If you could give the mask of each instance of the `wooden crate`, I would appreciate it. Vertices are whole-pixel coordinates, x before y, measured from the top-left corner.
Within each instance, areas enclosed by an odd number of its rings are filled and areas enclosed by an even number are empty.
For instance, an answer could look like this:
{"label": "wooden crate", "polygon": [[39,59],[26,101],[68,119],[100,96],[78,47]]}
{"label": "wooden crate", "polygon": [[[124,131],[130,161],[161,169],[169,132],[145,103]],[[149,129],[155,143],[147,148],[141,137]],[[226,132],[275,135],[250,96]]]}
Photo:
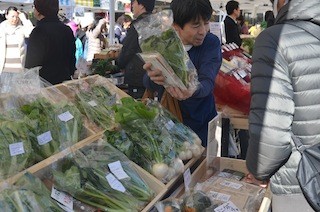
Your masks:
{"label": "wooden crate", "polygon": [[216,105],[217,109],[217,111],[221,112],[223,118],[229,118],[232,125],[234,129],[243,129],[247,130],[249,126],[248,119],[248,115],[244,113],[226,106]]}
{"label": "wooden crate", "polygon": [[[229,169],[245,173],[247,175],[248,171],[244,160],[233,159],[231,158],[218,157],[214,159],[212,164],[208,164],[206,159],[203,160],[196,170],[192,173],[190,186],[191,188],[195,186],[197,182],[203,182],[207,179],[213,174],[212,171],[208,167],[212,167],[214,172],[217,171],[221,171],[224,169]],[[271,204],[271,195],[270,187],[268,187],[265,194],[259,209],[259,212],[268,212],[270,208]],[[171,195],[171,197],[175,197],[176,198],[180,197],[185,193],[185,189],[184,185],[180,185]]]}

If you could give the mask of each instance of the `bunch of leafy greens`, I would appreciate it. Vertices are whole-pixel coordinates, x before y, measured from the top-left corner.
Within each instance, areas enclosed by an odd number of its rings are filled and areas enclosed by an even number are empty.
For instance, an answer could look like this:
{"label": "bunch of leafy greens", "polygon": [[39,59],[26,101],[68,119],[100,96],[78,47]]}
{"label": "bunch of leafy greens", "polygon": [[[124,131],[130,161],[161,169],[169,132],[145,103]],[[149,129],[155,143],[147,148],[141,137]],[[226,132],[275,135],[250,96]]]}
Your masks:
{"label": "bunch of leafy greens", "polygon": [[[29,119],[33,120],[35,127],[31,129],[34,135],[36,136],[32,138],[32,145],[37,162],[38,162],[56,153],[60,150],[59,130],[59,126],[58,122],[56,122],[54,113],[55,109],[53,104],[52,104],[44,98],[39,98],[34,101],[28,104],[23,105],[20,109]],[[53,140],[46,142],[48,143],[40,144],[39,145],[37,137],[47,132],[49,132]]]}
{"label": "bunch of leafy greens", "polygon": [[58,212],[63,211],[55,202],[50,196],[50,192],[41,181],[40,179],[36,177],[29,173],[25,173],[15,184],[13,187],[7,188],[0,192],[0,207],[2,211],[39,211]]}
{"label": "bunch of leafy greens", "polygon": [[[5,179],[17,173],[30,166],[33,162],[33,155],[30,137],[34,136],[31,130],[34,127],[30,125],[32,121],[25,119],[12,119],[7,117],[3,115],[0,118],[0,175],[0,179]],[[10,151],[10,145],[13,152]],[[17,153],[15,156],[15,152]]]}
{"label": "bunch of leafy greens", "polygon": [[180,78],[184,85],[188,86],[188,68],[186,64],[187,57],[186,52],[180,39],[176,33],[173,28],[169,28],[168,30],[164,31],[159,35],[153,35],[144,40],[139,44],[143,52],[154,52],[154,51],[158,52],[163,56],[174,71],[176,75]]}
{"label": "bunch of leafy greens", "polygon": [[115,103],[115,96],[111,95],[109,91],[105,87],[101,86],[93,86],[90,91],[79,91],[76,95],[76,100],[79,110],[84,114],[91,120],[93,121],[99,126],[106,129],[111,130],[115,127],[114,115],[114,111],[112,110],[111,105]]}
{"label": "bunch of leafy greens", "polygon": [[[78,161],[72,158],[64,159],[57,169],[53,170],[54,183],[58,189],[67,192],[75,198],[84,203],[104,211],[137,211],[141,210],[142,202],[130,193],[129,187],[124,193],[113,189],[109,184],[105,176],[109,174],[108,171],[98,167],[105,162],[100,161],[104,157],[98,157],[97,153],[91,151],[89,159],[97,157],[98,161],[92,163],[92,167],[86,164],[83,157],[79,157]],[[131,189],[143,192],[143,188],[136,189],[135,187],[130,188]],[[78,164],[79,160],[85,164]],[[143,193],[140,197],[145,197]]]}

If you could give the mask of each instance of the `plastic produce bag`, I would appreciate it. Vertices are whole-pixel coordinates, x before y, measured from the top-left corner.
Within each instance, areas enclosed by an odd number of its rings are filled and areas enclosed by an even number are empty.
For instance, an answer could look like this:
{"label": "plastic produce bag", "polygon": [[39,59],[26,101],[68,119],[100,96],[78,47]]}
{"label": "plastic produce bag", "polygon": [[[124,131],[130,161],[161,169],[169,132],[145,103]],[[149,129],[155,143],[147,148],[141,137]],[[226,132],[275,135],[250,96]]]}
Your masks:
{"label": "plastic produce bag", "polygon": [[43,211],[56,212],[63,211],[51,197],[50,192],[41,181],[40,179],[36,177],[29,173],[25,173],[22,177],[20,177],[16,183],[12,186],[7,186],[1,189],[0,196],[0,207],[2,211]]}
{"label": "plastic produce bag", "polygon": [[104,211],[140,211],[153,197],[153,192],[144,181],[137,173],[132,166],[132,163],[122,154],[101,138],[96,142],[92,143],[70,155],[56,164],[52,172],[54,186],[61,191],[67,192],[75,198],[82,202]]}
{"label": "plastic produce bag", "polygon": [[187,89],[196,90],[198,84],[197,71],[189,57],[178,35],[171,25],[172,25],[172,10],[165,10],[146,17],[133,25],[135,27],[139,35],[139,42],[142,52],[140,55],[145,62],[149,62],[156,68],[160,69],[165,77],[165,87],[170,86],[178,87],[185,90]]}

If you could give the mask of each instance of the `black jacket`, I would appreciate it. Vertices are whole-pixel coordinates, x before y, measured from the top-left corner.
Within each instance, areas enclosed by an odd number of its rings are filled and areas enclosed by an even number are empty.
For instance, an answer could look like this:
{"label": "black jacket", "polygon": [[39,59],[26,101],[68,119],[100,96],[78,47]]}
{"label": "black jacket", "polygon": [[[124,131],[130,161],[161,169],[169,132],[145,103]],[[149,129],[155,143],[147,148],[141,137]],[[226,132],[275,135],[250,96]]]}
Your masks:
{"label": "black jacket", "polygon": [[146,72],[143,68],[144,63],[137,55],[137,53],[141,53],[141,49],[139,45],[138,38],[138,34],[135,28],[134,29],[134,24],[142,19],[148,15],[148,13],[144,13],[131,23],[130,27],[127,32],[127,34],[123,42],[123,46],[120,54],[117,60],[117,64],[120,69],[124,69],[125,71],[124,77],[125,83],[129,85],[129,86],[144,87],[143,84],[143,77]]}
{"label": "black jacket", "polygon": [[226,39],[226,43],[235,43],[240,47],[242,43],[242,39],[240,38],[240,34],[238,26],[235,22],[231,17],[227,16],[224,21],[225,29]]}
{"label": "black jacket", "polygon": [[59,21],[58,17],[46,17],[38,22],[37,25],[33,30],[30,36],[28,43],[25,66],[27,68],[32,68],[38,66],[42,66],[39,75],[46,80],[52,84],[57,84],[62,82],[66,80],[70,80],[76,69],[75,66],[75,49],[76,51],[75,43],[75,39],[72,30],[67,26],[60,21]]}

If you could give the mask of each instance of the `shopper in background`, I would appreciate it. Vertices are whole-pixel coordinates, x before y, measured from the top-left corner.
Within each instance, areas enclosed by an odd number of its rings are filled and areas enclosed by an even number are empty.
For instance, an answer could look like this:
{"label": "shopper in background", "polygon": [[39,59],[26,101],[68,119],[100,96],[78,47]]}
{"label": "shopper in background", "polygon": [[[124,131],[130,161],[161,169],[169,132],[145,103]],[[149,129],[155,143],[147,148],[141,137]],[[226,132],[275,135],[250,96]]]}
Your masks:
{"label": "shopper in background", "polygon": [[11,84],[12,78],[15,74],[23,72],[24,68],[25,59],[26,51],[26,40],[29,36],[34,27],[31,22],[27,18],[24,13],[22,13],[15,7],[10,6],[6,11],[5,15],[6,19],[5,21],[1,22],[0,27],[0,77],[1,75],[0,84],[0,93],[5,93],[10,91]]}
{"label": "shopper in background", "polygon": [[78,28],[78,26],[75,21],[69,21],[66,25],[70,27],[72,31],[74,36],[75,36],[75,40],[76,52],[75,50],[76,63],[77,65],[78,60],[83,57],[83,45],[80,39],[76,37],[77,32]]}
{"label": "shopper in background", "polygon": [[[173,0],[171,3],[171,8],[173,12],[173,25],[186,49],[192,62],[197,70],[199,85],[196,91],[192,93],[188,90],[183,90],[176,87],[169,87],[165,89],[170,95],[178,100],[184,124],[190,127],[200,137],[203,146],[207,146],[208,122],[217,115],[214,99],[212,92],[214,88],[214,84],[215,78],[220,68],[222,58],[219,38],[209,32],[209,22],[213,10],[209,0]],[[163,85],[165,80],[160,70],[156,69],[151,69],[151,64],[148,63],[143,67],[148,71],[144,78],[144,84],[149,90],[158,92],[160,99],[164,89]]]}
{"label": "shopper in background", "polygon": [[267,23],[267,28],[273,25],[275,20],[275,18],[273,12],[274,11],[268,10],[270,11],[266,11],[265,14],[265,20]]}
{"label": "shopper in background", "polygon": [[241,14],[237,19],[239,30],[241,34],[249,34],[248,27],[248,26],[245,22],[244,18]]}
{"label": "shopper in background", "polygon": [[37,25],[32,32],[30,36],[27,51],[25,68],[31,68],[41,66],[40,73],[39,71],[40,76],[52,84],[57,84],[66,80],[70,80],[75,70],[75,38],[71,29],[60,21],[59,20],[57,15],[59,10],[59,0],[34,0],[34,15],[38,21]]}
{"label": "shopper in background", "polygon": [[88,62],[92,62],[93,58],[94,58],[94,54],[97,54],[101,52],[101,50],[107,47],[106,39],[105,35],[104,35],[107,29],[106,25],[107,23],[106,18],[96,17],[93,24],[91,28],[89,28],[86,32],[87,41],[85,45],[88,45],[84,47],[87,48],[86,59]]}
{"label": "shopper in background", "polygon": [[132,20],[131,16],[126,14],[124,14],[124,19],[123,26],[124,32],[123,36],[122,36],[120,41],[123,42],[124,39],[126,35],[128,30],[130,27]]}
{"label": "shopper in background", "polygon": [[232,1],[234,0],[230,1],[226,4],[226,9],[228,16],[227,15],[224,21],[225,29],[226,41],[227,45],[229,43],[235,43],[240,47],[242,43],[242,39],[240,38],[240,34],[237,22],[237,18],[239,17],[241,13],[240,12],[239,3],[236,1]]}
{"label": "shopper in background", "polygon": [[121,40],[121,38],[124,32],[123,24],[124,22],[124,16],[125,15],[121,14],[120,15],[116,20],[114,28],[115,37],[118,41],[118,42],[122,43],[120,42]]}
{"label": "shopper in background", "polygon": [[270,179],[271,190],[273,194],[272,201],[272,212],[282,211],[313,211],[303,195],[296,177],[297,168],[301,157],[292,140],[291,133],[298,137],[304,145],[312,145],[320,141],[320,71],[319,67],[320,41],[312,34],[299,27],[290,25],[290,22],[303,21],[303,25],[311,24],[311,29],[319,30],[320,24],[320,0],[309,0],[305,1],[295,0],[288,1],[284,0],[274,1],[275,8],[274,12],[276,17],[275,24],[262,32],[256,40],[253,55],[253,60],[251,84],[251,105],[249,119],[249,129],[250,137],[246,160],[248,171],[249,169],[248,181],[258,184],[262,184]]}
{"label": "shopper in background", "polygon": [[139,21],[148,15],[152,13],[155,4],[155,0],[132,0],[132,11],[135,19],[132,23],[130,28],[128,30],[126,37],[123,42],[123,46],[119,56],[117,60],[117,64],[119,68],[124,70],[124,80],[125,84],[128,84],[128,94],[134,98],[140,98],[144,95],[145,88],[143,84],[143,78],[145,71],[143,68],[144,62],[136,54],[141,52],[138,40],[138,34],[136,30],[133,25],[134,23]]}

